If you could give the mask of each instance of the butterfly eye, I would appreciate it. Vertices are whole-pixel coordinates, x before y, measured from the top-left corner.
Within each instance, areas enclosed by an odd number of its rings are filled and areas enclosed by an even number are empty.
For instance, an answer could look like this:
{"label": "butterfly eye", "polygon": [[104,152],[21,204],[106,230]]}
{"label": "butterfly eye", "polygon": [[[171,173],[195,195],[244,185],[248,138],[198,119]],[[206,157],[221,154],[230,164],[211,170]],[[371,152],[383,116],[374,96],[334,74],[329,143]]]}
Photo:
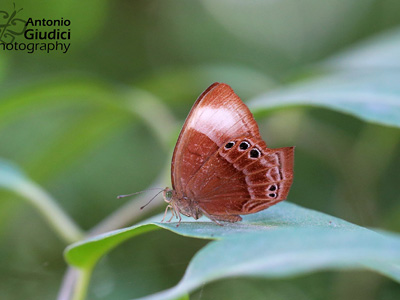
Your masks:
{"label": "butterfly eye", "polygon": [[249,156],[252,158],[258,158],[260,155],[261,154],[259,150],[255,148],[253,149],[249,152]]}
{"label": "butterfly eye", "polygon": [[245,150],[249,148],[250,146],[250,144],[246,141],[242,141],[244,142],[241,142],[239,146],[240,150]]}
{"label": "butterfly eye", "polygon": [[172,199],[172,191],[167,191],[165,195],[167,200],[168,200],[168,201]]}
{"label": "butterfly eye", "polygon": [[271,193],[267,195],[270,197],[275,198],[277,196],[276,193]]}
{"label": "butterfly eye", "polygon": [[233,147],[235,143],[236,142],[228,142],[225,146],[226,149],[229,149]]}
{"label": "butterfly eye", "polygon": [[276,191],[277,190],[277,186],[274,184],[275,185],[271,185],[268,189],[270,191]]}

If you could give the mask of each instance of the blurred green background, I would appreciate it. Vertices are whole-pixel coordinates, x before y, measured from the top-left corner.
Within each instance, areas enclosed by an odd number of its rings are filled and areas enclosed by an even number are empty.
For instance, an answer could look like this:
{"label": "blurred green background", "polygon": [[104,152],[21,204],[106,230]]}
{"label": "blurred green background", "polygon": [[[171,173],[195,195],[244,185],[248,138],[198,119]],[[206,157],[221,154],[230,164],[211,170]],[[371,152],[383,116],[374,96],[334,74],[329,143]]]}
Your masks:
{"label": "blurred green background", "polygon": [[[321,76],[330,70],[323,67],[323,61],[363,41],[385,32],[400,30],[400,2],[392,0],[359,0],[211,1],[142,1],[66,0],[61,2],[17,0],[16,7],[22,9],[21,17],[71,19],[71,47],[68,53],[28,53],[0,50],[0,157],[14,162],[55,198],[60,206],[85,230],[89,230],[130,199],[115,200],[117,195],[146,189],[165,168],[183,121],[198,95],[214,81],[229,83],[245,102],[262,93],[310,78]],[[324,212],[363,226],[400,232],[400,196],[398,192],[400,162],[399,129],[365,123],[353,117],[324,109],[297,107],[257,116],[262,134],[270,148],[296,145],[295,180],[288,201]],[[14,193],[0,189],[0,299],[56,299],[66,267],[62,254],[66,245],[53,231],[34,208]],[[165,231],[157,231],[128,242],[117,248],[95,268],[88,299],[128,299],[146,295],[174,285],[181,277],[190,259],[207,241],[184,238]],[[233,279],[212,283],[191,295],[191,299],[399,299],[400,285],[378,275],[366,272],[323,272],[287,280]],[[164,209],[159,198],[159,208],[142,212],[141,220]],[[1,1],[0,10],[12,10],[12,1]],[[369,70],[380,72],[384,66],[372,65]],[[399,61],[393,61],[389,68],[400,68]]]}

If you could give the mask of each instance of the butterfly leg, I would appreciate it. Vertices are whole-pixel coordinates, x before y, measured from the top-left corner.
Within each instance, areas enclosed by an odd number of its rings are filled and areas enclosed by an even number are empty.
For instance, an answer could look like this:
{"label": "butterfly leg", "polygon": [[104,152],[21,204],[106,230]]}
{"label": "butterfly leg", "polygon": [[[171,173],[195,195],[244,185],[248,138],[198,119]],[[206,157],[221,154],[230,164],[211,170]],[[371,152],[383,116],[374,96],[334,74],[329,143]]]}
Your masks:
{"label": "butterfly leg", "polygon": [[172,216],[170,220],[168,221],[169,223],[174,215],[174,213],[171,205],[168,205],[165,210],[165,212],[162,220],[160,221],[163,222],[164,222],[164,220],[168,211],[169,207],[170,208],[172,212]]}
{"label": "butterfly leg", "polygon": [[176,226],[176,227],[180,227],[179,226],[182,220],[180,213],[178,211],[177,216],[178,218],[179,216],[179,220],[177,225]]}
{"label": "butterfly leg", "polygon": [[223,226],[223,224],[221,224],[221,223],[216,220],[218,219],[212,218],[210,219],[215,223],[220,226]]}
{"label": "butterfly leg", "polygon": [[215,223],[220,226],[224,226],[215,218],[215,216],[209,214],[202,209],[200,209],[203,214]]}
{"label": "butterfly leg", "polygon": [[216,218],[210,215],[208,216],[210,219],[211,220],[215,223],[220,226],[222,226],[224,225],[219,222],[218,221]]}
{"label": "butterfly leg", "polygon": [[175,213],[172,207],[173,206],[170,206],[171,210],[171,218],[167,221],[170,222],[171,222],[172,219],[175,215]]}

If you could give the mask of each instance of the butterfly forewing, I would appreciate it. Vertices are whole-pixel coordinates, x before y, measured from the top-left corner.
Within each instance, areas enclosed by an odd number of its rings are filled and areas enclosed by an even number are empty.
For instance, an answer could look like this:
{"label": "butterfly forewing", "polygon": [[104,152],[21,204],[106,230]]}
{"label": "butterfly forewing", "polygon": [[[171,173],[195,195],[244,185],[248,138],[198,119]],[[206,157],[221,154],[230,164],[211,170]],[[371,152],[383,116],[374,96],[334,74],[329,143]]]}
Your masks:
{"label": "butterfly forewing", "polygon": [[202,93],[193,106],[186,120],[179,137],[175,148],[172,160],[171,173],[172,183],[173,187],[179,195],[191,179],[201,167],[225,142],[231,138],[245,135],[249,136],[260,137],[258,127],[251,113],[247,107],[227,84],[220,83],[215,83]]}

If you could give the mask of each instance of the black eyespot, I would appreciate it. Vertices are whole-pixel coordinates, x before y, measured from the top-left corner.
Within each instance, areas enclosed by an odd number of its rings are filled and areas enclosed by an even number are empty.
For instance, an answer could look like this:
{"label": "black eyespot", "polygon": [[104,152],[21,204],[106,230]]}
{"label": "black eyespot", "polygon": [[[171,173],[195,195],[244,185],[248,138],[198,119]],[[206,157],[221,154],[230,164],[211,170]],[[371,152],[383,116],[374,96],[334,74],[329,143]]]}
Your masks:
{"label": "black eyespot", "polygon": [[240,150],[245,150],[249,148],[250,146],[250,144],[248,142],[244,141],[242,142],[241,142],[239,146]]}
{"label": "black eyespot", "polygon": [[235,143],[236,142],[228,142],[225,146],[226,149],[229,149],[233,147]]}
{"label": "black eyespot", "polygon": [[259,157],[261,153],[260,152],[257,148],[252,149],[249,153],[250,157],[253,158],[257,158]]}
{"label": "black eyespot", "polygon": [[270,197],[275,198],[276,196],[276,194],[275,193],[271,193],[267,195]]}
{"label": "black eyespot", "polygon": [[270,186],[268,190],[270,191],[274,191],[277,190],[277,186],[275,184],[271,186]]}

